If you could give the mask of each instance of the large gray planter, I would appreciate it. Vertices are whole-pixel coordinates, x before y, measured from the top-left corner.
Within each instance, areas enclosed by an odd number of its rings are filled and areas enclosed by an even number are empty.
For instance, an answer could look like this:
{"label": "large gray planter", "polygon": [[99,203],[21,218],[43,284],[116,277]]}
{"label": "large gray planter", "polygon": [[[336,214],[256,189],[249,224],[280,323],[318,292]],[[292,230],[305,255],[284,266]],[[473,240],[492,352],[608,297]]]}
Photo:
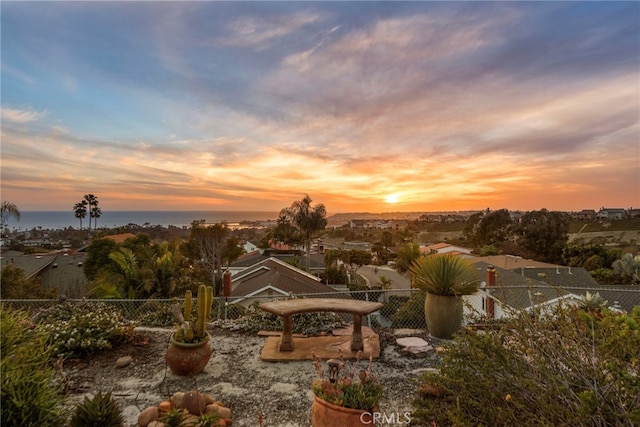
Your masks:
{"label": "large gray planter", "polygon": [[445,296],[427,293],[425,300],[425,316],[426,324],[430,334],[436,338],[447,339],[452,339],[454,333],[458,332],[461,326],[463,317],[463,307],[461,297],[455,296]]}

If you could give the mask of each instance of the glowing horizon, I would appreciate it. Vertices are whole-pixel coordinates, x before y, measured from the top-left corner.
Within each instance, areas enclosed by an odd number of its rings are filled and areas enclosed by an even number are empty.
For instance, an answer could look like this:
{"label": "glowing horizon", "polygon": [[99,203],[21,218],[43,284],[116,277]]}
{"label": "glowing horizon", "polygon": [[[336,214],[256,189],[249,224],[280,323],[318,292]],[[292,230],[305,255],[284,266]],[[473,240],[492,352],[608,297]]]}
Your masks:
{"label": "glowing horizon", "polygon": [[88,192],[98,196],[103,210],[155,210],[276,211],[309,194],[314,204],[323,203],[330,214],[350,212],[418,212],[492,209],[577,211],[585,209],[640,207],[640,3],[632,2],[572,2],[568,3],[464,2],[321,2],[317,3],[137,2],[6,2],[1,9],[2,66],[1,195],[24,211],[67,211]]}

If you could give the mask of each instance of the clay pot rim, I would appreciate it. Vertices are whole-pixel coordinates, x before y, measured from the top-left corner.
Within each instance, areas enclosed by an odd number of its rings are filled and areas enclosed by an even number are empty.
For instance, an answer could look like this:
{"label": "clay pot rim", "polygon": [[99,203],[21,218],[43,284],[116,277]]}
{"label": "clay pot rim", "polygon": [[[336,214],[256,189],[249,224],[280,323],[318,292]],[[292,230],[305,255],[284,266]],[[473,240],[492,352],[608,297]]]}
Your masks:
{"label": "clay pot rim", "polygon": [[210,334],[207,332],[205,337],[206,338],[201,341],[194,343],[187,343],[179,341],[176,341],[174,338],[175,333],[172,333],[171,337],[170,338],[171,343],[178,346],[186,348],[194,348],[199,347],[209,342],[211,338]]}
{"label": "clay pot rim", "polygon": [[314,393],[314,399],[320,404],[336,410],[340,412],[344,412],[356,414],[366,413],[372,411],[365,409],[360,409],[348,408],[344,406],[335,405],[319,397]]}

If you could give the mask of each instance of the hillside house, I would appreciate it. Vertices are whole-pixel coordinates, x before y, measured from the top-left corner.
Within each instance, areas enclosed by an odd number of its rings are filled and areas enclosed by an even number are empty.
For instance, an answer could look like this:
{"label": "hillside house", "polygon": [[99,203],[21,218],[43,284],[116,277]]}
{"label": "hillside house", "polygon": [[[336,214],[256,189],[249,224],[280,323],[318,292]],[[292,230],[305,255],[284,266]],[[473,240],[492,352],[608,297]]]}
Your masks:
{"label": "hillside house", "polygon": [[614,220],[626,219],[626,210],[622,208],[606,208],[602,207],[597,214],[597,219]]}
{"label": "hillside house", "polygon": [[322,283],[319,278],[274,257],[269,257],[232,276],[231,281],[231,297],[229,303],[238,304],[247,307],[256,301],[263,302],[278,298],[286,298],[292,295],[309,295],[316,294],[320,297],[335,292],[332,288]]}

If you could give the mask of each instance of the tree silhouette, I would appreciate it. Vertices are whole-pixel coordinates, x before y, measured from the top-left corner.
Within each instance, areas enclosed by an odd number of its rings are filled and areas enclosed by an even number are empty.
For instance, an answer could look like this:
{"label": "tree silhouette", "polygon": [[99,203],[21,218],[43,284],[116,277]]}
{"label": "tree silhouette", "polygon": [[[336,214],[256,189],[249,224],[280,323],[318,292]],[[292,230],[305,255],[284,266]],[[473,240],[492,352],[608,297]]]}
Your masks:
{"label": "tree silhouette", "polygon": [[308,194],[303,199],[296,201],[288,208],[281,209],[280,216],[286,217],[300,232],[303,235],[307,253],[306,262],[307,271],[310,271],[310,251],[311,239],[313,234],[324,229],[327,224],[325,205],[321,204],[314,206],[311,205],[312,200]]}

